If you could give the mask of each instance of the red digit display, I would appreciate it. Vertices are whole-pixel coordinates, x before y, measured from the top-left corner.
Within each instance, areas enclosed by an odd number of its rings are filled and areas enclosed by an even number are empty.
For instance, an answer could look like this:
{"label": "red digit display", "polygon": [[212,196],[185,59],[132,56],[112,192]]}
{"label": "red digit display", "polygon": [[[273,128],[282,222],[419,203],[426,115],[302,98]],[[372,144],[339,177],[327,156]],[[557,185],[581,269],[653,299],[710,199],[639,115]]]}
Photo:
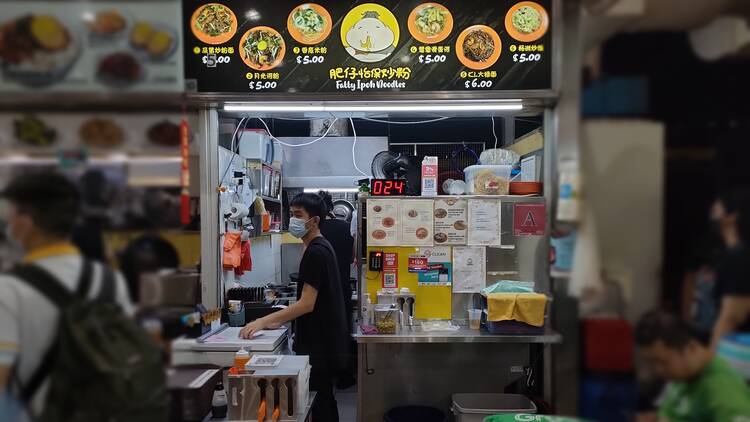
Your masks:
{"label": "red digit display", "polygon": [[372,179],[371,184],[371,194],[374,196],[398,196],[406,194],[406,181],[402,180]]}
{"label": "red digit display", "polygon": [[405,192],[404,193],[405,182],[403,181],[399,181],[395,183],[396,185],[396,189],[399,195],[403,195]]}

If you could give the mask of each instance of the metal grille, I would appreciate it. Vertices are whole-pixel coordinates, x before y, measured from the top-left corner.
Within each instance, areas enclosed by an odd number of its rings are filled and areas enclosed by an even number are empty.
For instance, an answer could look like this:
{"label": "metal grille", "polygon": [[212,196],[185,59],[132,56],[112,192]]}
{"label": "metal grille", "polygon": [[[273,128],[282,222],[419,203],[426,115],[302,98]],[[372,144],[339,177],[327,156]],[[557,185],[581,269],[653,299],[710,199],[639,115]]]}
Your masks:
{"label": "metal grille", "polygon": [[[485,147],[484,142],[467,142],[465,143],[390,143],[390,150],[395,152],[407,154],[416,156],[421,161],[426,156],[437,156],[439,160],[439,188],[445,179],[463,180],[463,169],[478,162],[477,157],[484,151]],[[477,156],[472,155],[468,150],[473,151]]]}

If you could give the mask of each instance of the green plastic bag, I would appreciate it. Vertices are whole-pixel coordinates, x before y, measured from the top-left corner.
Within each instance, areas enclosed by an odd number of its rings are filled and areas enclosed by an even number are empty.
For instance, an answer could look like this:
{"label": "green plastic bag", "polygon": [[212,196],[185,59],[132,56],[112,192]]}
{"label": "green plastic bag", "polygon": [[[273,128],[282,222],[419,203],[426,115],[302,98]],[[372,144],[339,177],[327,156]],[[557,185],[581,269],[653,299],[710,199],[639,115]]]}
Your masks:
{"label": "green plastic bag", "polygon": [[529,414],[505,414],[501,415],[497,415],[486,417],[483,422],[588,422],[588,421],[581,419],[557,416],[552,416]]}

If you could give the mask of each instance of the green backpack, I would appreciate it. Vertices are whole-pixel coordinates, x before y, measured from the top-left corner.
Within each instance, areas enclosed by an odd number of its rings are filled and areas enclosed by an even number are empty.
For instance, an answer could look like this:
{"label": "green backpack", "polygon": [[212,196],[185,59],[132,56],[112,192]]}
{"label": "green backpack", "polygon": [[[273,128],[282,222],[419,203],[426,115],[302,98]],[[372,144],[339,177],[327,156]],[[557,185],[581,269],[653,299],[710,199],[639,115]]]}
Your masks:
{"label": "green backpack", "polygon": [[168,398],[165,369],[159,350],[150,338],[115,302],[116,283],[112,270],[105,267],[101,292],[95,300],[88,299],[92,275],[92,264],[85,260],[76,294],[71,293],[51,274],[36,264],[17,266],[13,273],[52,301],[60,310],[58,336],[44,356],[39,367],[26,385],[21,386],[21,398],[28,404],[46,378],[50,381],[44,409],[39,418],[41,422],[83,421],[140,422],[159,422],[168,420]]}

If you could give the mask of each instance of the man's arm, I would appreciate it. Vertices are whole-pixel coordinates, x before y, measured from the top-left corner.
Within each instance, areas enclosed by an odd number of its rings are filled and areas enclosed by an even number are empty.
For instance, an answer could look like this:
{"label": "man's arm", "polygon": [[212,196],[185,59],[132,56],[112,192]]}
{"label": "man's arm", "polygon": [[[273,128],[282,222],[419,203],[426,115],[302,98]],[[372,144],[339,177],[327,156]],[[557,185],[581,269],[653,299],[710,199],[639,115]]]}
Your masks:
{"label": "man's arm", "polygon": [[713,351],[716,351],[720,342],[723,337],[736,331],[737,327],[745,321],[750,315],[750,296],[725,296],[721,302],[721,311],[713,329],[711,346]]}
{"label": "man's arm", "polygon": [[313,312],[317,300],[318,290],[309,284],[304,284],[303,290],[300,300],[286,308],[263,317],[246,325],[241,331],[242,338],[251,338],[254,333],[270,327],[278,327],[301,316]]}

